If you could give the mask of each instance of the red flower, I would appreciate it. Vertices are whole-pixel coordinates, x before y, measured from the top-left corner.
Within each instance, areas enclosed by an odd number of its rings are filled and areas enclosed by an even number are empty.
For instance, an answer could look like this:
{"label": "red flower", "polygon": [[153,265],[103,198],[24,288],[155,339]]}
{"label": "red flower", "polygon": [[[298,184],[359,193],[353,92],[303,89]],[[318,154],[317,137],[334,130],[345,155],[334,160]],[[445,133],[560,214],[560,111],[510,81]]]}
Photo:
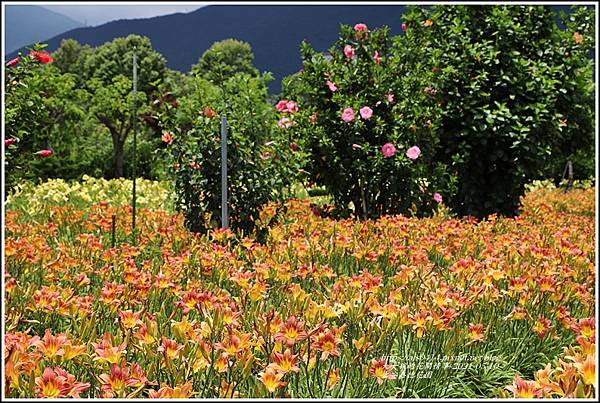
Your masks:
{"label": "red flower", "polygon": [[19,57],[16,57],[7,62],[6,66],[8,67],[12,67],[16,66],[19,62]]}
{"label": "red flower", "polygon": [[44,64],[51,62],[53,62],[53,58],[48,54],[45,52],[32,51],[30,54],[38,61]]}
{"label": "red flower", "polygon": [[7,147],[16,143],[18,141],[14,138],[7,138],[9,139],[5,139],[5,146]]}
{"label": "red flower", "polygon": [[292,151],[296,151],[298,148],[297,144],[293,142],[289,144],[289,146]]}
{"label": "red flower", "polygon": [[208,106],[204,108],[203,112],[204,116],[209,117],[207,118],[212,118],[216,116],[216,112],[209,106]]}
{"label": "red flower", "polygon": [[172,134],[168,132],[165,132],[161,137],[162,141],[170,145],[171,144],[173,143],[174,138]]}
{"label": "red flower", "polygon": [[402,23],[401,28],[402,26],[402,31],[405,32],[406,32],[407,27],[406,24],[407,23]]}
{"label": "red flower", "polygon": [[53,154],[52,150],[46,149],[36,152],[35,154],[45,158],[45,157],[49,157]]}

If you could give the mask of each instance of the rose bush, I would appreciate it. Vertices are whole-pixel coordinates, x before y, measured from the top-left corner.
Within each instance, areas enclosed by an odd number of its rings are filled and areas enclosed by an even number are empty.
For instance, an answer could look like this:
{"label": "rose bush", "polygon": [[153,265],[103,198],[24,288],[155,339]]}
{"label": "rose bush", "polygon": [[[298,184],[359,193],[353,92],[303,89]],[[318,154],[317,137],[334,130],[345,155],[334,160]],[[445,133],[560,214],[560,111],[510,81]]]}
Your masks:
{"label": "rose bush", "polygon": [[388,28],[371,30],[360,22],[353,27],[342,26],[340,37],[327,55],[317,53],[307,42],[300,45],[304,68],[301,72],[284,80],[284,97],[297,100],[300,109],[293,117],[293,131],[306,141],[307,151],[312,155],[305,169],[310,172],[311,180],[326,187],[335,200],[337,214],[348,217],[351,213],[364,218],[397,213],[425,214],[438,206],[433,197],[434,193],[447,194],[452,191],[453,181],[445,166],[434,159],[437,144],[436,131],[440,115],[439,106],[423,89],[430,85],[431,72],[407,75],[405,55],[391,53]]}

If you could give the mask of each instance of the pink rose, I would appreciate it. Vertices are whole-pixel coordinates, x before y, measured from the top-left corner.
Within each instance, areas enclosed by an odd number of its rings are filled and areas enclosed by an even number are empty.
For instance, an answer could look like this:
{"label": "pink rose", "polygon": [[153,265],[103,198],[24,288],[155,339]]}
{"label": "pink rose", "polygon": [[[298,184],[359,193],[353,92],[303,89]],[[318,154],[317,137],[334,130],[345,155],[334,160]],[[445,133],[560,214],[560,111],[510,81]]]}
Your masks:
{"label": "pink rose", "polygon": [[19,62],[19,57],[16,57],[7,62],[6,65],[8,67],[12,67],[16,66]]}
{"label": "pink rose", "polygon": [[368,29],[367,25],[363,23],[358,23],[354,26],[354,30],[358,32],[359,31],[367,31]]}
{"label": "pink rose", "polygon": [[380,64],[381,60],[381,56],[380,58],[378,51],[375,51],[374,54],[374,61],[376,64]]}
{"label": "pink rose", "polygon": [[294,113],[298,111],[298,107],[296,102],[292,101],[288,101],[286,105],[286,111],[290,113]]}
{"label": "pink rose", "polygon": [[349,59],[353,59],[355,56],[355,52],[354,48],[350,45],[346,45],[344,48],[344,52],[345,56]]}
{"label": "pink rose", "polygon": [[342,120],[347,123],[352,121],[353,119],[354,121],[354,112],[352,108],[345,108],[343,111],[342,116]]}
{"label": "pink rose", "polygon": [[360,39],[364,37],[366,39],[368,36],[368,26],[362,23],[359,23],[354,26],[354,28],[356,32],[356,36],[355,34],[356,39]]}
{"label": "pink rose", "polygon": [[9,139],[5,139],[5,146],[7,147],[16,143],[18,141],[14,138],[7,138]]}
{"label": "pink rose", "polygon": [[387,97],[387,101],[390,103],[392,103],[394,100],[394,95],[390,93],[388,93],[386,97]]}
{"label": "pink rose", "polygon": [[438,193],[436,192],[433,197],[434,201],[436,201],[438,204],[442,202],[443,200],[442,196]]}
{"label": "pink rose", "polygon": [[316,112],[313,112],[312,116],[311,114],[310,122],[313,124],[317,123],[318,116]]}
{"label": "pink rose", "polygon": [[406,154],[409,159],[414,160],[418,158],[420,156],[421,152],[418,146],[413,146],[407,150]]}
{"label": "pink rose", "polygon": [[278,122],[278,127],[283,128],[288,128],[292,126],[292,121],[287,117],[282,117]]}
{"label": "pink rose", "polygon": [[329,80],[327,80],[326,83],[330,91],[335,92],[337,89],[336,85],[332,82]]}
{"label": "pink rose", "polygon": [[372,109],[370,107],[366,106],[365,106],[360,109],[360,114],[362,118],[366,120],[370,119],[373,113]]}
{"label": "pink rose", "polygon": [[40,156],[41,157],[46,158],[44,157],[49,157],[53,154],[52,150],[48,149],[44,149],[37,152],[35,154]]}
{"label": "pink rose", "polygon": [[387,158],[391,157],[396,154],[396,149],[394,145],[390,143],[387,143],[382,146],[382,152],[385,158]]}
{"label": "pink rose", "polygon": [[283,112],[286,110],[287,106],[288,100],[281,100],[276,104],[276,108],[279,112]]}
{"label": "pink rose", "polygon": [[352,144],[352,149],[355,150],[359,149],[363,149],[363,147],[361,145],[357,144]]}
{"label": "pink rose", "polygon": [[406,24],[407,23],[402,23],[401,28],[403,32],[406,32],[407,27]]}

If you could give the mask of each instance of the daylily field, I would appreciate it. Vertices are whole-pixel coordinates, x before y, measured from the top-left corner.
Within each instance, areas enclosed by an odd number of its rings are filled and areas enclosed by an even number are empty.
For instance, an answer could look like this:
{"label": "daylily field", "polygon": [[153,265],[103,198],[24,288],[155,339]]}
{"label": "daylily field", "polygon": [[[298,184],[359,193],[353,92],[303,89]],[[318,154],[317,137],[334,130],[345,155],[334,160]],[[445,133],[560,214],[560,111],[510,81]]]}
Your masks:
{"label": "daylily field", "polygon": [[[434,217],[421,219],[388,215],[376,221],[338,221],[318,216],[307,201],[292,201],[283,206],[264,206],[259,224],[265,239],[252,239],[223,230],[200,236],[186,231],[182,216],[171,212],[166,194],[151,182],[140,184],[139,196],[146,198],[138,212],[136,238],[131,235],[131,211],[125,199],[112,204],[108,182],[83,184],[73,191],[54,181],[38,194],[32,188],[8,201],[5,222],[5,390],[8,397],[561,397],[592,397],[597,394],[595,356],[595,190],[536,189],[522,197],[522,214],[514,218],[491,216],[484,220],[454,218],[441,204]],[[111,215],[116,214],[115,247],[111,230]]]}

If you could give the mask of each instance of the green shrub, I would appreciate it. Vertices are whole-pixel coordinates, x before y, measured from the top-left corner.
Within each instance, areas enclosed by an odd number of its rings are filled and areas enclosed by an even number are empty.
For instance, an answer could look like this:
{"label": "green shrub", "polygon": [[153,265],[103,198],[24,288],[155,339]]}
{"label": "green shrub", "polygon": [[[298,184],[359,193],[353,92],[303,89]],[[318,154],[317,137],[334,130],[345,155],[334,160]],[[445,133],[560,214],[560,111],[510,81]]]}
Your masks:
{"label": "green shrub", "polygon": [[546,177],[560,178],[567,159],[574,159],[579,178],[585,178],[591,175],[594,133],[592,62],[587,55],[594,43],[593,8],[576,7],[565,22],[566,30],[559,29],[548,6],[444,6],[429,9],[413,8],[403,17],[408,31],[397,42],[398,48],[424,55],[416,61],[417,65],[435,71],[436,100],[443,109],[438,131],[440,144],[436,159],[449,165],[458,178],[458,194],[449,200],[454,210],[461,214],[484,216],[491,213],[515,214],[525,184],[529,181]]}
{"label": "green shrub", "polygon": [[226,80],[222,88],[217,87],[202,78],[193,78],[186,91],[186,95],[179,98],[179,107],[166,106],[159,115],[165,133],[163,146],[173,165],[172,172],[174,177],[179,207],[184,213],[187,226],[194,232],[221,225],[221,161],[220,116],[226,114],[228,121],[227,163],[228,167],[229,223],[231,228],[251,231],[258,216],[259,207],[269,201],[287,198],[286,188],[298,178],[299,160],[302,154],[300,150],[295,151],[290,148],[288,135],[284,130],[277,128],[274,107],[266,102],[266,77],[255,78],[244,74],[238,74]]}
{"label": "green shrub", "polygon": [[[431,71],[407,71],[405,53],[391,51],[387,28],[367,30],[361,25],[353,27],[342,25],[340,37],[327,56],[316,52],[306,42],[300,46],[304,69],[294,76],[288,77],[284,83],[284,96],[299,102],[300,110],[292,118],[291,127],[305,142],[311,157],[306,169],[315,183],[324,186],[334,198],[337,212],[341,216],[355,215],[363,217],[376,217],[382,214],[411,213],[424,214],[435,208],[434,194],[439,193],[445,197],[451,192],[453,179],[447,172],[446,167],[434,159],[438,144],[436,132],[439,122],[439,107],[426,90],[430,84]],[[422,153],[415,159],[410,159],[406,152],[415,145]],[[384,145],[387,150],[395,148],[395,153],[384,154]]]}

